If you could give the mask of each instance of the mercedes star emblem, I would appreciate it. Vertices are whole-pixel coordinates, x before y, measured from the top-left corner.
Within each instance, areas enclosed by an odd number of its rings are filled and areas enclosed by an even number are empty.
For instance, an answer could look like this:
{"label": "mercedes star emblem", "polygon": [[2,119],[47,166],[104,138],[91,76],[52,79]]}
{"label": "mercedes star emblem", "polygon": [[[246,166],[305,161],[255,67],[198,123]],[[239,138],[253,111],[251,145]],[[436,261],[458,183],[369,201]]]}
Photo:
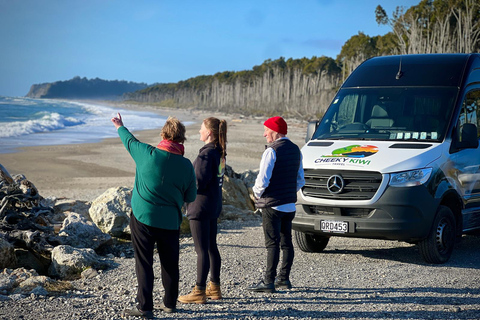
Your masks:
{"label": "mercedes star emblem", "polygon": [[331,194],[337,194],[343,191],[345,183],[343,179],[340,175],[333,175],[328,179],[327,184],[327,188]]}

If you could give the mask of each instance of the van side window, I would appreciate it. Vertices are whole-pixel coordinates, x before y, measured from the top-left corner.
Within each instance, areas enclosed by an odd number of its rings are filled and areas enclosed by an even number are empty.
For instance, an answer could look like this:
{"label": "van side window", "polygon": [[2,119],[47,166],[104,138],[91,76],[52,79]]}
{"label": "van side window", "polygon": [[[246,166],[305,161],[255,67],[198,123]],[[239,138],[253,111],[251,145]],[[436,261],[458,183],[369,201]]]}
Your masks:
{"label": "van side window", "polygon": [[[480,90],[475,90],[467,93],[464,100],[462,104],[461,110],[458,121],[458,128],[462,128],[465,123],[471,123],[477,125],[477,137],[480,137],[480,130],[479,132],[480,124]],[[461,139],[461,137],[458,138]]]}

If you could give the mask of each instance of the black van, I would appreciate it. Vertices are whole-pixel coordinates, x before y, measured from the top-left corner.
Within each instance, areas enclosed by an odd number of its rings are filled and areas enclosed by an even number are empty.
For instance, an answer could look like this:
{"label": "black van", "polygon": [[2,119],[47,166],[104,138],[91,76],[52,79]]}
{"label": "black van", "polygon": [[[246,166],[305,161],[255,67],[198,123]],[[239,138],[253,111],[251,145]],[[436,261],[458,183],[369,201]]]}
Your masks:
{"label": "black van", "polygon": [[424,259],[430,263],[445,263],[450,257],[456,240],[463,234],[480,229],[480,113],[480,54],[421,54],[377,57],[366,60],[345,81],[321,120],[309,122],[306,143],[302,149],[306,185],[298,192],[297,213],[293,223],[297,243],[302,251],[317,252],[324,250],[331,236],[397,240],[417,244]]}

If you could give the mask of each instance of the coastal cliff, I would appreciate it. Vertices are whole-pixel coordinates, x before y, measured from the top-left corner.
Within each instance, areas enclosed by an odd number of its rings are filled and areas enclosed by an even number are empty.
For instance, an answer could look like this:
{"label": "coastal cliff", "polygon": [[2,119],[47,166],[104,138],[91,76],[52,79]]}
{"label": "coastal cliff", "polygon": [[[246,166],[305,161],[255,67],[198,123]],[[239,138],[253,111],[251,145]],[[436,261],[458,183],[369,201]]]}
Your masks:
{"label": "coastal cliff", "polygon": [[124,81],[113,80],[113,81],[104,80],[97,78],[93,79],[81,78],[77,76],[70,80],[64,81],[58,81],[51,83],[35,84],[31,86],[30,90],[26,96],[30,98],[53,98],[76,99],[119,99],[124,93],[132,92],[146,88],[148,85],[144,83],[139,83]]}

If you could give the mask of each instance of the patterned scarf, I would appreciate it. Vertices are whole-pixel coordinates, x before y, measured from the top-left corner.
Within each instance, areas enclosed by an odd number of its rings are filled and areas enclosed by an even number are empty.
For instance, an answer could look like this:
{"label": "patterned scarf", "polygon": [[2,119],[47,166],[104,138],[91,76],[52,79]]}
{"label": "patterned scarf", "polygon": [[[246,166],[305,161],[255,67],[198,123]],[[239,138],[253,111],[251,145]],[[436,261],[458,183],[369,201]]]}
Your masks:
{"label": "patterned scarf", "polygon": [[184,155],[184,145],[173,141],[167,140],[162,140],[157,146],[157,148],[174,154],[180,155]]}

